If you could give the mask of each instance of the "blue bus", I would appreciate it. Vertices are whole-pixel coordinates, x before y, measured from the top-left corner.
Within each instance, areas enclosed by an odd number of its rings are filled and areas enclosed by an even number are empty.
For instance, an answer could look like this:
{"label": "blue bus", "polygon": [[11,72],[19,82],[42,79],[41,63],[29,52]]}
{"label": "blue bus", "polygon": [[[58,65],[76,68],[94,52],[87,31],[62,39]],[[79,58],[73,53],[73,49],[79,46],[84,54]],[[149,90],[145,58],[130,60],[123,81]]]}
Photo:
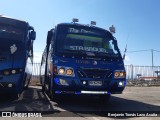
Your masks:
{"label": "blue bus", "polygon": [[32,67],[33,61],[33,41],[35,40],[36,34],[33,27],[28,24],[27,22],[20,20],[19,20],[4,16],[0,16],[0,92],[6,94],[10,93],[10,95],[12,95],[18,98],[22,91],[25,87],[27,88],[31,78]]}
{"label": "blue bus", "polygon": [[46,92],[50,97],[56,100],[64,94],[83,95],[91,95],[98,96],[102,100],[106,101],[109,100],[111,94],[121,94],[125,87],[126,83],[126,74],[122,57],[120,51],[118,47],[116,38],[113,36],[112,32],[116,32],[114,26],[110,27],[110,31],[100,28],[95,26],[94,20],[91,25],[86,25],[77,23],[77,19],[73,19],[73,22],[69,23],[62,23],[58,24],[48,32],[46,46],[42,56],[40,71],[41,76],[42,90]]}

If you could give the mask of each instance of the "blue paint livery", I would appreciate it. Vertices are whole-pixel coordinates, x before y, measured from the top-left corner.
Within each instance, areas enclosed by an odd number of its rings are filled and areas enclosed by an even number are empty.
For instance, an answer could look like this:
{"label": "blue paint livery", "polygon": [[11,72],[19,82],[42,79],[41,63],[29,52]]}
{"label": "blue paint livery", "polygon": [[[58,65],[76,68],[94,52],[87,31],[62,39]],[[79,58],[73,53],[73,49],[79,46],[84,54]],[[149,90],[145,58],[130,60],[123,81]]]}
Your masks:
{"label": "blue paint livery", "polygon": [[25,86],[27,88],[30,81],[32,69],[33,59],[33,40],[35,40],[35,34],[34,28],[24,21],[11,18],[4,16],[0,16],[0,92],[5,94],[10,93],[14,95],[19,96]]}
{"label": "blue paint livery", "polygon": [[[52,96],[56,94],[73,94],[77,95],[84,94],[95,94],[102,95],[109,94],[107,95],[114,94],[120,94],[124,89],[126,84],[125,71],[123,60],[120,53],[117,43],[117,41],[113,35],[108,31],[104,29],[93,26],[85,25],[74,23],[60,23],[62,24],[57,24],[57,26],[49,31],[47,36],[46,47],[43,53],[41,63],[41,68],[40,68],[42,88],[44,90]],[[85,51],[87,49],[86,45],[95,50]],[[97,49],[102,49],[106,49],[104,54]],[[67,37],[69,33],[69,39]],[[102,39],[104,42],[101,43]],[[72,34],[74,34],[72,39]],[[107,46],[109,48],[104,48]],[[78,36],[78,38],[74,37]],[[74,46],[76,47],[69,47]]]}

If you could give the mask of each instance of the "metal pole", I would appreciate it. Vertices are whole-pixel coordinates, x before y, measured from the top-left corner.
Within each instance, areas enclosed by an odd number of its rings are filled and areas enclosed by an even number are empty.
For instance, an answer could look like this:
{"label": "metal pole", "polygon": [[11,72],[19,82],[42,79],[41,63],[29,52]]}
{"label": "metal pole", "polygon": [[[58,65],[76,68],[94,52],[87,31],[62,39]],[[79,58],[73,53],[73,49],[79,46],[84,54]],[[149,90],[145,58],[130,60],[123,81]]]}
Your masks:
{"label": "metal pole", "polygon": [[154,67],[153,69],[154,65],[154,55],[153,54],[154,50],[152,49],[151,48],[152,58],[152,68],[153,74],[152,75],[154,78]]}
{"label": "metal pole", "polygon": [[133,65],[131,63],[131,80],[133,80]]}
{"label": "metal pole", "polygon": [[152,57],[152,69],[154,65],[153,53],[153,49],[151,49]]}

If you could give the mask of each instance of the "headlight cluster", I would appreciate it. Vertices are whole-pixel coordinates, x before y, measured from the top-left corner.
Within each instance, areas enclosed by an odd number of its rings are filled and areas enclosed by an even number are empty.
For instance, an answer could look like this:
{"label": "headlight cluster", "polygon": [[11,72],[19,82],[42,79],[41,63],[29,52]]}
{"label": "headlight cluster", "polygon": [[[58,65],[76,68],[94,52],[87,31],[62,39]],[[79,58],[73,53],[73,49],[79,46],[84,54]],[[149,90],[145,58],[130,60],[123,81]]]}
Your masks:
{"label": "headlight cluster", "polygon": [[114,72],[114,78],[125,78],[126,76],[126,72],[122,70],[118,70]]}
{"label": "headlight cluster", "polygon": [[58,75],[71,76],[75,76],[73,68],[69,67],[67,67],[57,66],[57,73]]}
{"label": "headlight cluster", "polygon": [[23,71],[23,69],[9,69],[1,71],[0,70],[0,74],[8,76],[6,75],[12,75],[17,74]]}

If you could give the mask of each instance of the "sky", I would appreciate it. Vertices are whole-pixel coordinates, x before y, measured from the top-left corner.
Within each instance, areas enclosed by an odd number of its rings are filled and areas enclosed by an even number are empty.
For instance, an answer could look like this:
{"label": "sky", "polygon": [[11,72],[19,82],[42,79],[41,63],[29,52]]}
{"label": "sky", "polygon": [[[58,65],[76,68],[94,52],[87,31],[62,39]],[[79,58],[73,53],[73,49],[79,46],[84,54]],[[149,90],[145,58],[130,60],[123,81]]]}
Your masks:
{"label": "sky", "polygon": [[[101,27],[107,29],[113,24],[116,28],[116,32],[114,35],[118,42],[119,48],[123,56],[126,45],[127,45],[127,49],[125,63],[127,65],[139,65],[152,66],[152,54],[151,50],[153,49],[153,65],[160,66],[160,12],[159,14],[160,8],[160,0],[24,0],[0,0],[0,14],[2,14],[14,18],[27,21],[30,25],[34,27],[37,34],[36,40],[34,42],[34,51],[35,59],[34,57],[35,62],[41,62],[41,55],[45,47],[47,35],[47,32],[57,24],[65,22],[71,22],[73,18],[78,18],[80,23],[85,24],[89,24],[93,20],[97,22],[96,26]],[[144,49],[146,51],[140,51]],[[139,52],[132,52],[137,51]]]}

